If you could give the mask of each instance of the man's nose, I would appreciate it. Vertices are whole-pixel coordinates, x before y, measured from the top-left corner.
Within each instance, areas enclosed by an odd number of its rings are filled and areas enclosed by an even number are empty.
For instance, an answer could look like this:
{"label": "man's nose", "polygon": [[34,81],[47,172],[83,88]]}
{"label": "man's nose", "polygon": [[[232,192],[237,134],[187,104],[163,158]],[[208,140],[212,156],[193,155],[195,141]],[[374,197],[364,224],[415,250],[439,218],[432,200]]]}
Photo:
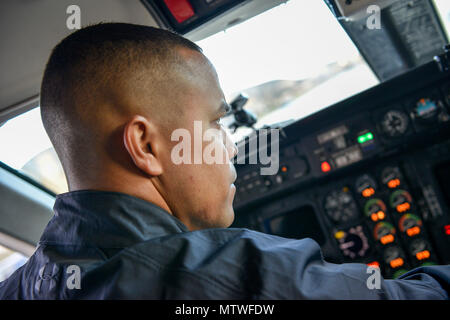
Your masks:
{"label": "man's nose", "polygon": [[229,158],[231,159],[235,157],[238,153],[238,148],[236,144],[232,141],[230,134],[228,130],[223,130],[224,136],[223,136],[224,138],[225,146],[229,154]]}

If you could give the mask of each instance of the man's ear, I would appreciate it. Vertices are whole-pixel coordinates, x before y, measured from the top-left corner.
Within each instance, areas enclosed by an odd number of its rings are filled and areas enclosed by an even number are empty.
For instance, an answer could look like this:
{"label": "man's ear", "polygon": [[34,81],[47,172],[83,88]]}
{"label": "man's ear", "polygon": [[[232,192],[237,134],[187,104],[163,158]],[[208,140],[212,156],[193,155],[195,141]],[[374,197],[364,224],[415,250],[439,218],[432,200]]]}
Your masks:
{"label": "man's ear", "polygon": [[157,176],[161,174],[163,170],[160,161],[157,156],[155,151],[157,150],[158,142],[155,128],[144,116],[135,115],[132,119],[128,121],[124,128],[123,137],[125,147],[136,166],[141,170],[151,176]]}

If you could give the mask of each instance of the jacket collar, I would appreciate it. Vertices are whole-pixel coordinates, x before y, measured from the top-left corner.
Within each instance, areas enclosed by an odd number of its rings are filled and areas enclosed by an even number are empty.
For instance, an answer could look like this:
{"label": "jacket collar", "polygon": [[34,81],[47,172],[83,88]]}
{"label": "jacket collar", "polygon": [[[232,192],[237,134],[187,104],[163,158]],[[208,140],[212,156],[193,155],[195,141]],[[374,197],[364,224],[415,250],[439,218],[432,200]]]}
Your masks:
{"label": "jacket collar", "polygon": [[139,242],[162,236],[189,231],[183,223],[163,209],[149,202],[124,193],[86,190],[80,190],[57,195],[53,209],[54,215],[48,224],[38,244],[67,244],[97,247],[126,247]]}

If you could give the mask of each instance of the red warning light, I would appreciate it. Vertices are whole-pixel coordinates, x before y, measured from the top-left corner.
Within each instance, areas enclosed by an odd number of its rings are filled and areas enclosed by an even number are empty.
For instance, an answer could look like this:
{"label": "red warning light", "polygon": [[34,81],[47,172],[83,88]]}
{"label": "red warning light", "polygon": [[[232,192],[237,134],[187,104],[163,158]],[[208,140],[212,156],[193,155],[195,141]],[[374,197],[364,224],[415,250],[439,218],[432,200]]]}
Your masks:
{"label": "red warning light", "polygon": [[177,21],[179,23],[181,23],[193,16],[195,14],[190,2],[187,0],[164,0],[165,3],[167,7],[170,11],[173,16]]}
{"label": "red warning light", "polygon": [[367,263],[367,266],[379,268],[380,266],[379,262],[377,261],[372,261],[374,262]]}
{"label": "red warning light", "polygon": [[450,235],[450,225],[445,225],[444,227],[444,231],[446,235]]}
{"label": "red warning light", "polygon": [[323,163],[322,161],[321,168],[322,172],[328,172],[332,169],[331,168],[330,164],[326,161],[324,161]]}

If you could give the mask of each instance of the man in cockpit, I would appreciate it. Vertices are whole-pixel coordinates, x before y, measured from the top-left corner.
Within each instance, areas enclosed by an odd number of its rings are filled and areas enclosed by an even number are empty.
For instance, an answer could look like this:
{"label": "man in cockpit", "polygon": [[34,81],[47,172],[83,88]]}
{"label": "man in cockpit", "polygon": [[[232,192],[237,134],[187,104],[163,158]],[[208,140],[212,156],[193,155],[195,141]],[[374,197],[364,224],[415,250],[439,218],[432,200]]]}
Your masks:
{"label": "man in cockpit", "polygon": [[[58,195],[54,207],[54,215],[44,231],[36,251],[26,264],[0,285],[0,299],[131,299],[448,299],[450,266],[432,266],[415,269],[395,280],[380,279],[375,284],[368,281],[371,275],[364,264],[332,264],[323,260],[319,245],[311,239],[293,240],[244,229],[228,228],[234,220],[233,202],[236,173],[230,161],[238,151],[219,121],[229,110],[213,66],[196,44],[172,32],[151,27],[117,23],[105,23],[87,27],[71,34],[55,47],[46,66],[41,89],[41,113],[44,126],[64,168],[70,192]],[[197,137],[199,132],[209,132],[209,138],[199,141],[184,141],[186,148],[180,149],[180,138]],[[209,150],[214,150],[215,161],[202,161]],[[194,158],[201,161],[175,161]]]}

